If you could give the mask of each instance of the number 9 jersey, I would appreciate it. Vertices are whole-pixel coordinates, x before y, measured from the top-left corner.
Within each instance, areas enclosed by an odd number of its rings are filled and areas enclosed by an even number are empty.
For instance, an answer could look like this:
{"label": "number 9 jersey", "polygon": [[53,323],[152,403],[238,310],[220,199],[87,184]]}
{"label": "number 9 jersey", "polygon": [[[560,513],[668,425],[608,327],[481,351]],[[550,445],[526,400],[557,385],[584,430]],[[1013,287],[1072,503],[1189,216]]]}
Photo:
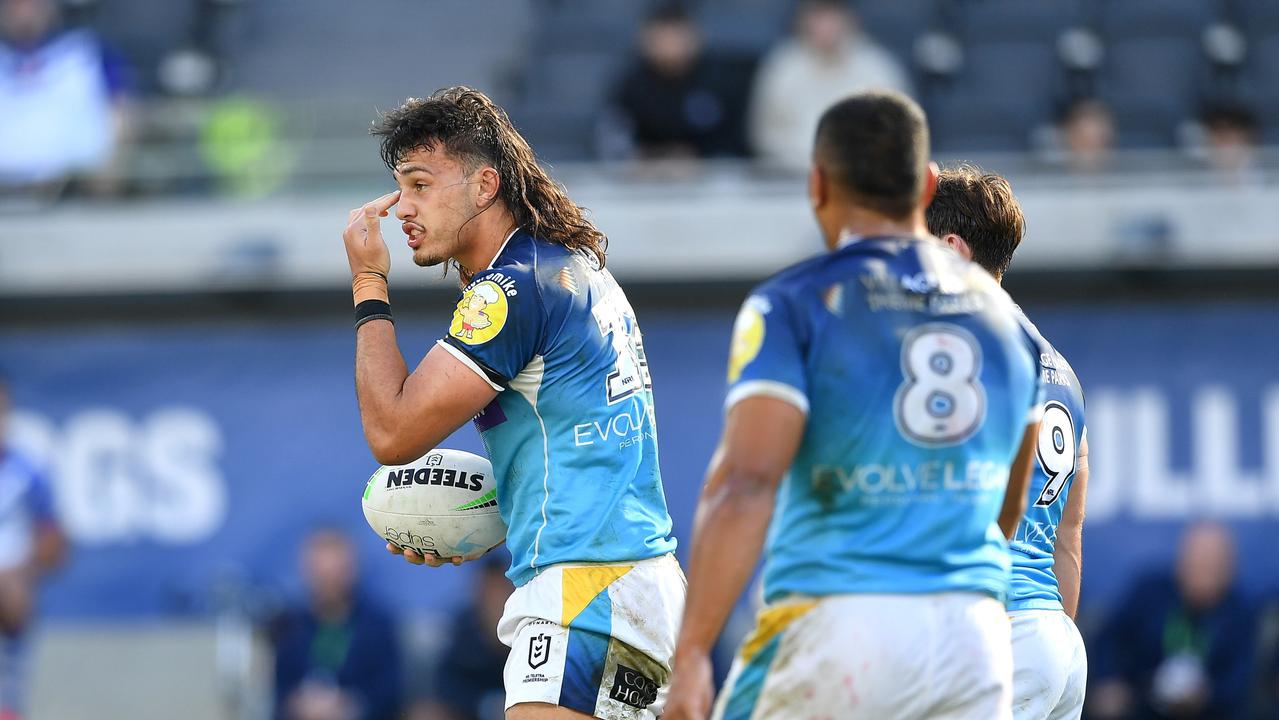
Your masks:
{"label": "number 9 jersey", "polygon": [[507,544],[513,559],[508,576],[519,588],[548,566],[563,563],[640,561],[673,552],[675,545],[660,476],[652,389],[640,331],[629,302],[613,277],[590,256],[517,230],[507,239],[489,268],[476,274],[458,299],[447,336],[438,343],[491,384],[500,394],[475,419],[498,480],[495,501],[508,527]]}
{"label": "number 9 jersey", "polygon": [[797,265],[766,281],[748,298],[736,322],[730,360],[728,406],[748,396],[767,395],[792,403],[808,416],[800,448],[781,486],[769,535],[764,576],[765,599],[771,602],[789,595],[974,592],[1005,600],[1009,590],[1010,560],[1006,542],[996,522],[1006,489],[1011,465],[1025,431],[1040,412],[1039,349],[1009,297],[986,272],[933,240],[914,238],[864,238]]}
{"label": "number 9 jersey", "polygon": [[1056,536],[1080,459],[1080,453],[1086,433],[1084,396],[1078,378],[1063,356],[1042,336],[1030,321],[1023,316],[1023,321],[1042,348],[1039,363],[1044,389],[1043,416],[1036,448],[1036,463],[1029,486],[1027,509],[1010,545],[1012,560],[1012,591],[1008,605],[1008,610],[1063,610],[1057,578],[1053,571]]}

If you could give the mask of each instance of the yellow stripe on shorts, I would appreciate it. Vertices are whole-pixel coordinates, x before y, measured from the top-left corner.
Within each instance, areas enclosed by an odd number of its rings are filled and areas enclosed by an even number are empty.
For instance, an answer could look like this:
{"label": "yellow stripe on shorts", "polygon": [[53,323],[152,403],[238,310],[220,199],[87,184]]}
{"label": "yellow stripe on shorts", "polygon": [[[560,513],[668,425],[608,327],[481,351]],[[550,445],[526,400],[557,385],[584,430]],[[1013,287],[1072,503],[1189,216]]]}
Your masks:
{"label": "yellow stripe on shorts", "polygon": [[562,619],[560,624],[566,627],[603,591],[611,584],[631,570],[634,565],[602,565],[598,566],[567,567],[562,569]]}
{"label": "yellow stripe on shorts", "polygon": [[765,608],[758,615],[756,626],[743,642],[740,653],[741,659],[745,662],[752,660],[768,642],[795,621],[811,610],[818,603],[814,600],[779,604]]}

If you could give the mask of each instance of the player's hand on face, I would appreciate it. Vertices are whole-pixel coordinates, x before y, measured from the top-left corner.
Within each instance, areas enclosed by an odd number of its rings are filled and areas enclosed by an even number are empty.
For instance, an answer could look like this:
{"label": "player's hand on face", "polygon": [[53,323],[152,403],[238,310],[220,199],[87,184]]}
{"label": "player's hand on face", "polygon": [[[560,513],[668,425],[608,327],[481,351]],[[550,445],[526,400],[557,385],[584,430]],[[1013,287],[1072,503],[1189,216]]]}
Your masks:
{"label": "player's hand on face", "polygon": [[391,554],[400,555],[408,562],[415,565],[427,565],[433,567],[438,567],[449,564],[456,565],[461,565],[465,558],[460,557],[453,557],[449,559],[445,559],[432,555],[424,555],[410,548],[402,548],[389,542],[386,547]]}
{"label": "player's hand on face", "polygon": [[390,259],[388,250],[381,233],[380,218],[388,216],[390,210],[399,200],[401,191],[395,190],[349,212],[347,225],[343,233],[343,238],[351,271],[353,276],[361,272],[373,272],[386,276],[389,272]]}
{"label": "player's hand on face", "polygon": [[672,682],[663,720],[704,720],[709,716],[714,698],[712,667],[709,655],[705,653],[677,654],[671,675]]}

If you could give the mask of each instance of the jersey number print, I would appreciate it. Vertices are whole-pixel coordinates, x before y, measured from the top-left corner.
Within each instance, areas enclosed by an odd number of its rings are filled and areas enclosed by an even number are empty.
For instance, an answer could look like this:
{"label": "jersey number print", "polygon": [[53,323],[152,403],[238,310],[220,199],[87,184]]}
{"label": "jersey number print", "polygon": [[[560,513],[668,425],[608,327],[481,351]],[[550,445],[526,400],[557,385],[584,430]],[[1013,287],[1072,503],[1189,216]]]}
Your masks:
{"label": "jersey number print", "polygon": [[1048,481],[1033,506],[1039,507],[1047,507],[1057,500],[1064,485],[1075,472],[1077,463],[1075,436],[1073,419],[1068,409],[1061,403],[1054,401],[1046,403],[1040,428],[1037,446],[1038,460],[1044,472],[1048,477]]}
{"label": "jersey number print", "polygon": [[905,438],[915,444],[930,447],[955,445],[964,442],[978,431],[985,419],[986,393],[980,381],[982,357],[979,342],[966,329],[947,323],[931,323],[912,329],[902,343],[901,364],[904,379],[895,396],[894,415],[899,430]]}

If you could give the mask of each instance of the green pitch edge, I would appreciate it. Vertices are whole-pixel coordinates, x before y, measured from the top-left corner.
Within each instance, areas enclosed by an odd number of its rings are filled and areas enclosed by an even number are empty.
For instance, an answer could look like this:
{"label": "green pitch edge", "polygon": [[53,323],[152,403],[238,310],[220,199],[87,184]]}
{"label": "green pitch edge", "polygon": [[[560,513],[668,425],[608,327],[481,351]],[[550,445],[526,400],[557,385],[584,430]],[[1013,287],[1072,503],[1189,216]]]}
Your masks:
{"label": "green pitch edge", "polygon": [[457,507],[453,509],[454,512],[468,510],[495,501],[496,497],[496,490],[492,490],[492,491],[473,501]]}

